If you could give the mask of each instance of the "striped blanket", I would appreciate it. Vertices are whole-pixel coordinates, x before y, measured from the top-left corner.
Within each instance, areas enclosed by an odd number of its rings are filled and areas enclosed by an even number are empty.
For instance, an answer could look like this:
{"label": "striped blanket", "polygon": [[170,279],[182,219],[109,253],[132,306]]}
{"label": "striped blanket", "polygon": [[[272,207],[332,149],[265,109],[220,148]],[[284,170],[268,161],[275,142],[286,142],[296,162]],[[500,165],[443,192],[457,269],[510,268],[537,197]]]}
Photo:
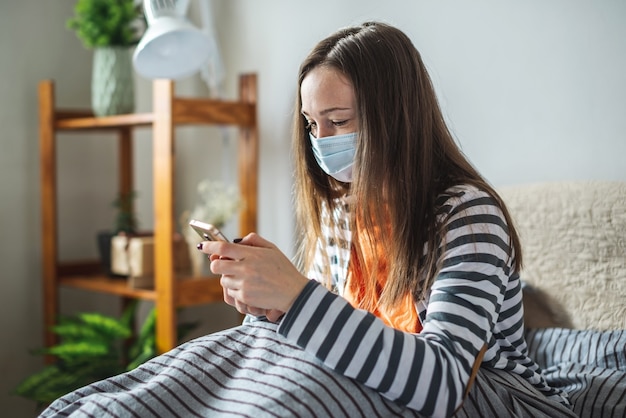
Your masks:
{"label": "striped blanket", "polygon": [[[44,417],[339,417],[361,417],[418,416],[414,412],[386,399],[367,387],[331,371],[315,358],[276,334],[276,325],[261,320],[190,341],[146,363],[133,371],[86,386],[55,401],[39,416]],[[531,353],[544,369],[549,383],[562,388],[568,392],[576,414],[583,417],[626,417],[626,331],[603,332],[548,329],[531,331],[527,336]],[[478,405],[479,414],[463,412],[459,416],[487,416],[483,407]],[[483,389],[501,377],[488,374]],[[475,386],[482,391],[480,374]]]}
{"label": "striped blanket", "polygon": [[578,330],[559,328],[548,328],[529,331],[526,336],[530,354],[544,371],[547,382],[552,386],[561,388],[567,392],[574,411],[579,417],[600,418],[626,418],[626,330],[604,331]]}
{"label": "striped blanket", "polygon": [[40,417],[76,416],[81,417],[280,417],[344,417],[417,416],[414,412],[385,399],[372,390],[333,372],[314,357],[284,339],[276,333],[276,324],[258,321],[195,339],[146,363],[133,371],[80,389],[54,402]]}

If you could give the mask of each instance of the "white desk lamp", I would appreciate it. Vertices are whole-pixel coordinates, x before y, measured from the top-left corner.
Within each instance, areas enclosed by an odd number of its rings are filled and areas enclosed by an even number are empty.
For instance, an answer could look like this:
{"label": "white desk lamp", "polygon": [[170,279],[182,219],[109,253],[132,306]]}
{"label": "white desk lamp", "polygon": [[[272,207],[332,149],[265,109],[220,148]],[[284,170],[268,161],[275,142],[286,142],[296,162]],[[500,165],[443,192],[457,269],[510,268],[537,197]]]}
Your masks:
{"label": "white desk lamp", "polygon": [[133,55],[133,62],[135,70],[142,76],[152,79],[158,78],[177,79],[189,76],[200,70],[202,66],[206,64],[212,52],[212,39],[189,22],[184,15],[188,1],[180,1],[177,8],[176,0],[144,0],[144,10],[148,26]]}

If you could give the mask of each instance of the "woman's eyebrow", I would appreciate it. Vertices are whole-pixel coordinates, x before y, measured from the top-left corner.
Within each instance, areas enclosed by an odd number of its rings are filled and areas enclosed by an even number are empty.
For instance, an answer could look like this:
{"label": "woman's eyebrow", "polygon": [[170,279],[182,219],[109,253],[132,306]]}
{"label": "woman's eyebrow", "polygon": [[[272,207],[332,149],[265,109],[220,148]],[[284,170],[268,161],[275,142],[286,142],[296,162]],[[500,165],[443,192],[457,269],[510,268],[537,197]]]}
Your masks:
{"label": "woman's eyebrow", "polygon": [[[335,107],[331,108],[325,109],[320,112],[320,115],[325,115],[334,111],[342,111],[351,110],[351,108],[349,107]],[[304,109],[303,111],[302,109],[301,114],[305,116],[309,116],[309,115]]]}

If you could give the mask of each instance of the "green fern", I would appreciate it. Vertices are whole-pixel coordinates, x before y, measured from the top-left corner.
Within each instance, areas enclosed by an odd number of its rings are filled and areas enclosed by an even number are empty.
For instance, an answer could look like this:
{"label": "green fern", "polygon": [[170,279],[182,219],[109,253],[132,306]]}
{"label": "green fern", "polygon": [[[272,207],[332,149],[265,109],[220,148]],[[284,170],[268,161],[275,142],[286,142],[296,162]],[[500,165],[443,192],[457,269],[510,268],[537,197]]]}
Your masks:
{"label": "green fern", "polygon": [[79,315],[81,321],[99,334],[108,339],[124,339],[128,338],[133,334],[129,324],[126,324],[119,320],[94,313],[83,313]]}
{"label": "green fern", "polygon": [[110,346],[105,343],[97,341],[80,341],[74,342],[63,343],[45,350],[46,353],[59,357],[62,360],[66,362],[76,361],[76,359],[94,358],[106,356],[110,351]]}
{"label": "green fern", "polygon": [[[55,362],[23,380],[14,390],[15,394],[34,401],[41,407],[70,392],[91,383],[135,368],[157,355],[155,332],[156,328],[156,309],[151,309],[139,331],[129,345],[129,338],[133,337],[133,324],[138,303],[134,300],[125,310],[120,319],[110,317],[95,313],[82,313],[73,317],[63,318],[51,329],[60,339],[60,343],[49,348],[37,350],[33,354],[54,356]],[[181,339],[192,329],[196,327],[198,323],[187,323],[179,325],[179,335]]]}
{"label": "green fern", "polygon": [[[153,309],[148,315],[139,331],[137,338],[130,347],[128,352],[130,361],[129,360],[128,370],[132,370],[133,368],[149,359],[151,354],[156,351],[156,339],[155,335],[156,327],[156,310]],[[145,360],[140,360],[145,358]]]}
{"label": "green fern", "polygon": [[52,331],[62,339],[68,341],[95,340],[100,338],[96,330],[84,327],[80,322],[72,319],[62,319],[59,324],[52,327]]}

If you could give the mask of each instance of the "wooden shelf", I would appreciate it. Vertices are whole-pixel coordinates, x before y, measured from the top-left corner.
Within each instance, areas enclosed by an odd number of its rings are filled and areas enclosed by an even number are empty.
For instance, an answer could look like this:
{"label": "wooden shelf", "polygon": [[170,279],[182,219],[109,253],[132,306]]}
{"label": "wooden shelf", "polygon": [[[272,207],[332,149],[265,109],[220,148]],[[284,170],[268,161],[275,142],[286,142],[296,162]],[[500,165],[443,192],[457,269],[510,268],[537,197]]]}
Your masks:
{"label": "wooden shelf", "polygon": [[87,116],[79,117],[73,117],[68,113],[64,113],[65,116],[57,115],[55,126],[57,130],[90,130],[117,129],[125,127],[151,126],[154,120],[153,113],[119,115],[102,117]]}
{"label": "wooden shelf", "polygon": [[[175,154],[175,127],[186,124],[227,125],[239,127],[239,134],[236,166],[238,170],[239,189],[245,205],[239,216],[240,237],[256,230],[257,222],[258,133],[257,126],[257,87],[255,74],[246,74],[239,77],[239,99],[230,101],[199,98],[175,97],[173,81],[156,79],[153,83],[153,103],[152,112],[98,117],[83,109],[58,109],[55,105],[54,83],[49,79],[39,83],[39,128],[42,230],[42,258],[45,342],[48,347],[56,342],[56,337],[50,330],[58,315],[60,302],[58,288],[62,286],[115,295],[125,298],[153,300],[157,310],[156,338],[158,350],[162,352],[173,348],[178,341],[176,333],[176,308],[223,301],[222,289],[217,278],[179,277],[175,273],[172,243],[175,230],[174,198]],[[154,289],[139,289],[131,287],[125,279],[104,275],[99,261],[59,262],[58,237],[57,133],[63,131],[91,131],[104,130],[116,133],[118,138],[118,190],[122,195],[134,191],[133,129],[137,127],[152,128],[152,158],[154,225]]]}
{"label": "wooden shelf", "polygon": [[[122,277],[118,278],[104,275],[81,275],[79,276],[63,276],[59,277],[59,285],[86,290],[136,299],[156,301],[157,292],[153,289],[148,289],[134,288],[130,286],[127,279]],[[222,289],[219,283],[219,278],[209,277],[196,278],[188,277],[175,278],[178,282],[178,291],[175,297],[176,306],[181,307],[186,307],[219,301],[222,297]]]}
{"label": "wooden shelf", "polygon": [[155,290],[141,289],[137,289],[129,287],[127,278],[118,278],[101,275],[97,276],[65,276],[59,277],[59,285],[63,286],[76,288],[103,293],[111,294],[125,297],[148,300],[156,300],[156,294]]}
{"label": "wooden shelf", "polygon": [[[253,126],[256,122],[256,107],[252,104],[238,102],[219,100],[180,98],[174,98],[172,104],[172,113],[173,123],[177,125],[189,124],[226,125],[236,124],[242,126]],[[150,126],[154,123],[154,113],[128,114],[99,117],[94,116],[89,112],[78,110],[65,110],[59,109],[56,114],[55,126],[56,130],[91,130],[114,129],[125,127]]]}
{"label": "wooden shelf", "polygon": [[[129,285],[129,280],[125,277],[114,277],[104,274],[100,260],[83,260],[59,263],[58,268],[58,285],[132,298],[156,301],[156,289],[136,288]],[[195,277],[187,275],[183,276],[179,275],[173,278],[177,281],[175,300],[176,307],[190,306],[214,302],[223,298],[222,289],[217,277]]]}

